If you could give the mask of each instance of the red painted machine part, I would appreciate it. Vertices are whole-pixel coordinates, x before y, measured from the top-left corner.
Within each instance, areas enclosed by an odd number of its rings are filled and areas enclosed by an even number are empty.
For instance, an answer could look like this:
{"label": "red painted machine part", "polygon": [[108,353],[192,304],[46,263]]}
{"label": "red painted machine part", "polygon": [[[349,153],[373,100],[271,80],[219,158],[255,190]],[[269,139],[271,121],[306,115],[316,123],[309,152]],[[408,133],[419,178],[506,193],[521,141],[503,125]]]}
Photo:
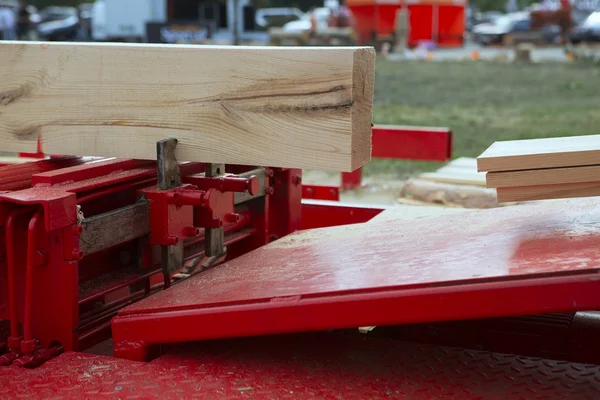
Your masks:
{"label": "red painted machine part", "polygon": [[73,398],[80,399],[111,398],[179,399],[184,398],[213,399],[341,399],[351,400],[400,398],[415,399],[562,399],[591,400],[600,397],[600,366],[565,362],[402,342],[387,339],[366,337],[355,333],[335,332],[192,343],[173,347],[164,355],[148,363],[136,362],[91,354],[66,353],[36,369],[6,368],[0,376],[0,398]]}
{"label": "red painted machine part", "polygon": [[38,173],[80,165],[93,161],[95,159],[89,157],[85,158],[77,157],[64,157],[62,158],[50,159],[4,166],[0,167],[0,191],[7,191],[22,190],[31,187],[32,183],[32,176]]}
{"label": "red painted machine part", "polygon": [[340,201],[339,188],[335,186],[311,185],[306,185],[306,184],[302,186],[302,197],[305,199],[328,200],[329,201]]}
{"label": "red painted machine part", "polygon": [[[6,256],[10,265],[15,266],[15,283],[8,284],[8,264],[0,262],[0,284],[3,289],[0,304],[0,315],[4,319],[12,321],[14,337],[7,340],[9,335],[2,335],[3,353],[9,344],[16,352],[21,353],[21,339],[19,330],[24,328],[38,341],[28,340],[25,348],[28,352],[39,343],[43,351],[33,354],[36,362],[54,354],[61,349],[72,350],[92,345],[110,333],[109,321],[119,308],[132,303],[161,288],[153,279],[159,275],[156,266],[144,263],[145,270],[125,270],[120,257],[121,252],[131,252],[134,243],[128,243],[90,255],[82,255],[78,247],[79,238],[72,232],[77,220],[76,206],[80,205],[85,218],[135,203],[138,190],[157,184],[155,162],[117,159],[91,159],[80,165],[57,159],[28,163],[19,169],[26,175],[21,184],[22,190],[2,193],[0,205],[0,226],[6,225],[8,216],[16,212],[29,214],[15,220],[13,229],[0,229],[0,240],[11,244],[9,249],[0,248],[0,261]],[[264,245],[272,238],[282,237],[299,228],[301,213],[301,170],[270,169],[264,182],[268,189],[276,191],[270,196],[258,198],[236,207],[236,222],[225,221],[225,241],[229,251],[229,258],[233,258]],[[43,210],[44,224],[39,225],[31,232],[36,241],[27,240],[27,226],[34,210]],[[252,191],[258,190],[256,179],[244,180],[231,178],[228,182],[219,182],[219,187],[233,184],[233,189],[241,189],[241,182]],[[202,256],[204,250],[201,236],[186,245],[186,257]],[[179,168],[184,177],[204,170],[204,165],[197,163],[182,163]],[[33,281],[26,276],[28,258],[46,265],[34,267]],[[17,310],[10,316],[8,310],[14,310],[14,305],[1,307],[10,298],[16,298]],[[33,302],[26,300],[26,286],[33,295]],[[16,171],[12,167],[0,168],[0,178],[7,170]],[[35,257],[26,257],[27,252],[36,250]],[[251,168],[233,166],[242,172]],[[32,316],[35,323],[24,323]],[[7,360],[1,364],[10,364],[14,359]],[[144,251],[143,260],[149,260]],[[102,303],[98,309],[93,303]]]}
{"label": "red painted machine part", "polygon": [[112,324],[116,355],[142,360],[149,356],[153,344],[216,338],[367,326],[575,311],[600,307],[599,289],[600,247],[600,200],[578,199],[473,212],[468,218],[461,214],[400,224],[396,221],[335,227],[293,234],[181,283],[176,290],[166,290],[120,311]]}
{"label": "red painted machine part", "polygon": [[[452,132],[449,128],[400,126],[388,125],[377,125],[372,128],[372,157],[391,159],[441,162],[448,161],[452,156]],[[341,190],[348,190],[360,187],[362,180],[362,168],[355,171],[341,174]],[[324,198],[320,198],[324,200],[331,200]]]}
{"label": "red painted machine part", "polygon": [[370,220],[384,210],[387,206],[368,206],[340,203],[336,201],[327,201],[302,199],[302,218],[301,229],[305,230],[310,229],[363,223]]}

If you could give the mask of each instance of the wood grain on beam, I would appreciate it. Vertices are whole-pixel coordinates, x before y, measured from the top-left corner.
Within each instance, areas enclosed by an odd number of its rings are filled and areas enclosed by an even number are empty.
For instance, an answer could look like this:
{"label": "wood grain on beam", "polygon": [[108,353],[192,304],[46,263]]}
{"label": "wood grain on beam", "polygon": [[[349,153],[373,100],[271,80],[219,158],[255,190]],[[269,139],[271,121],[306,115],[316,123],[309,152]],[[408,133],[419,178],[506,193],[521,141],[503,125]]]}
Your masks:
{"label": "wood grain on beam", "polygon": [[549,168],[581,166],[598,164],[600,155],[600,135],[590,135],[588,136],[581,136],[508,141],[495,143],[491,146],[477,159],[478,171],[483,172],[508,171]]}
{"label": "wood grain on beam", "polygon": [[36,139],[41,137],[43,150],[50,154],[61,154],[156,159],[156,141],[171,136],[179,140],[176,156],[181,161],[196,161],[344,171],[351,171],[367,163],[371,157],[371,130],[375,56],[372,48],[346,47],[335,48],[255,47],[128,44],[18,42],[0,42],[0,147],[3,151],[36,152]]}

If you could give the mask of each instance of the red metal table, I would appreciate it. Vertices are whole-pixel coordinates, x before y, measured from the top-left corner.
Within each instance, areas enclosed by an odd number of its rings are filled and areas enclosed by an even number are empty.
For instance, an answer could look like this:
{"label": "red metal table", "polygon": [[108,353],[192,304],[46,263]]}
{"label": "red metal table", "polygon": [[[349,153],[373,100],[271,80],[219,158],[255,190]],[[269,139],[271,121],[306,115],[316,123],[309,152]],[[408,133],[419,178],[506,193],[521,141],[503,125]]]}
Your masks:
{"label": "red metal table", "polygon": [[177,346],[164,355],[148,363],[137,362],[81,353],[66,353],[36,369],[28,370],[15,367],[5,367],[0,375],[0,397],[4,399],[20,398],[86,399],[107,398],[179,399],[184,398],[207,399],[390,399],[593,399],[600,398],[600,366],[522,357],[436,346],[421,345],[380,338],[367,338],[362,335],[336,332],[214,341]]}
{"label": "red metal table", "polygon": [[207,339],[345,328],[374,325],[384,325],[596,309],[600,306],[600,199],[571,199],[473,212],[405,223],[394,221],[319,229],[296,233],[187,280],[122,310],[112,323],[116,356],[138,360],[151,358],[153,345]]}

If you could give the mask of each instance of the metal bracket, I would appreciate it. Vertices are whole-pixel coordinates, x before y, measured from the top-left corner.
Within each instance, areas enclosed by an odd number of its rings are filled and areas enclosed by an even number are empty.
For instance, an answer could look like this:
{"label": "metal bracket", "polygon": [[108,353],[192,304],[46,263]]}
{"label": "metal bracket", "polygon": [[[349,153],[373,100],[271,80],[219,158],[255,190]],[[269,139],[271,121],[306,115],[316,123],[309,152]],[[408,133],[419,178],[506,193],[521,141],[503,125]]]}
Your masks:
{"label": "metal bracket", "polygon": [[158,174],[158,188],[161,190],[165,190],[180,186],[181,186],[181,181],[180,170],[175,157],[175,150],[177,143],[177,139],[173,138],[165,139],[157,142],[157,152]]}
{"label": "metal bracket", "polygon": [[[172,138],[162,140],[157,142],[158,189],[162,190],[166,190],[181,186],[181,179],[179,167],[175,157],[175,150],[177,143],[177,139]],[[183,267],[184,255],[184,251],[183,240],[175,245],[169,246],[161,246],[161,263],[164,279],[164,285],[165,289],[171,286],[171,274]]]}

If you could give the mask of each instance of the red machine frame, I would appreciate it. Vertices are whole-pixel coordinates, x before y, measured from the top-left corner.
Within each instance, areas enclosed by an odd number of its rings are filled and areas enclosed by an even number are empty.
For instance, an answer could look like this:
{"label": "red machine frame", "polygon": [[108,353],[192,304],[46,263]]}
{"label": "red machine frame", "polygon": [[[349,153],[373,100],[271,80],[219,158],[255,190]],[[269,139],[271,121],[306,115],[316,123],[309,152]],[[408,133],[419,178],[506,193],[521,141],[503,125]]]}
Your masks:
{"label": "red machine frame", "polygon": [[[0,169],[0,226],[4,227],[1,238],[6,244],[5,251],[0,252],[0,283],[3,295],[0,300],[8,306],[0,311],[0,318],[10,322],[4,347],[9,351],[0,358],[0,364],[21,363],[27,365],[37,365],[63,351],[84,349],[108,337],[110,320],[119,309],[161,289],[161,273],[150,250],[152,246],[173,246],[182,241],[192,254],[185,257],[191,259],[202,254],[205,235],[203,229],[223,227],[228,254],[226,259],[234,258],[297,230],[366,222],[382,211],[385,207],[367,207],[330,202],[306,200],[301,204],[301,196],[339,200],[339,189],[302,185],[301,171],[264,168],[259,184],[257,176],[247,177],[253,167],[227,166],[227,171],[237,174],[219,178],[209,178],[199,175],[206,166],[200,163],[184,163],[180,165],[182,185],[166,191],[156,189],[157,175],[156,163],[149,161],[55,156],[41,161],[6,166]],[[376,126],[373,130],[373,156],[442,161],[451,156],[451,133],[449,129]],[[124,209],[123,218],[148,218],[149,226],[132,224],[126,232],[152,232],[151,238],[145,242],[112,232],[100,248],[87,245],[87,231],[99,227],[98,217],[114,231],[124,230],[109,214]],[[244,192],[251,197],[258,190],[263,196],[251,206],[237,206],[233,210],[235,192]],[[127,264],[134,257],[138,268],[113,269],[104,266]],[[44,158],[39,141],[37,154],[20,154],[26,157]],[[153,206],[139,205],[140,196]]]}
{"label": "red machine frame", "polygon": [[[408,392],[414,398],[453,393],[468,398],[498,390],[503,381],[481,379],[476,368],[451,387],[443,380],[432,386],[432,360],[445,360],[434,375],[448,377],[469,363],[481,363],[494,374],[505,374],[513,386],[511,396],[529,391],[532,367],[539,371],[543,394],[589,398],[600,392],[600,367],[574,365],[577,384],[552,361],[455,350],[433,347],[416,355],[413,347],[403,345],[392,351],[393,341],[321,334],[296,338],[251,339],[228,342],[163,346],[158,359],[145,363],[80,353],[104,346],[111,333],[111,319],[121,311],[113,325],[118,355],[145,360],[154,350],[152,344],[202,339],[352,327],[359,323],[409,323],[532,313],[597,307],[598,270],[590,268],[558,274],[542,273],[526,278],[487,278],[454,285],[450,282],[410,287],[367,288],[361,291],[272,299],[267,306],[248,300],[243,304],[229,304],[202,311],[211,314],[208,322],[193,318],[196,308],[141,314],[123,310],[154,294],[179,293],[183,296],[195,278],[223,271],[243,254],[266,254],[259,264],[270,269],[282,264],[262,246],[300,230],[335,226],[353,231],[386,209],[382,206],[361,206],[339,203],[339,188],[303,187],[301,170],[225,165],[226,176],[201,175],[208,165],[198,163],[180,163],[181,185],[157,191],[160,175],[155,162],[77,157],[59,157],[0,168],[0,243],[0,315],[0,392],[4,397],[55,396],[60,392],[81,398],[99,395],[175,396],[190,395],[243,397],[246,390],[261,388],[257,398],[289,395],[289,376],[304,382],[292,391],[309,396],[339,394],[339,382],[357,381],[355,398],[381,398]],[[452,132],[444,128],[374,127],[373,157],[444,161],[450,158]],[[280,257],[329,260],[358,248],[353,242],[375,250],[363,253],[358,268],[373,257],[410,248],[410,239],[387,243],[386,238],[409,238],[408,234],[391,235],[389,228],[397,232],[399,225],[391,224],[386,231],[374,224],[371,229],[379,235],[358,243],[341,239],[333,245],[323,241],[324,256],[284,251]],[[320,375],[318,384],[275,361],[286,349],[301,352],[294,356],[330,365],[351,366],[353,361],[340,358],[349,347],[363,362],[360,375]],[[381,391],[360,378],[365,365],[373,366],[393,354],[394,361],[405,359],[404,374],[421,369],[408,386],[399,384],[392,374],[372,370],[373,375],[393,383]],[[185,268],[169,273],[171,288],[165,291],[164,275],[151,244],[160,247],[184,243]],[[227,252],[217,261],[207,254],[208,230],[222,228]],[[142,333],[149,342],[135,349],[121,347],[131,329]],[[563,244],[549,240],[527,248],[526,255],[542,256],[546,248],[563,249]],[[259,364],[273,369],[267,383],[255,360],[258,354],[265,357]],[[570,240],[572,251],[586,251],[597,246]],[[210,353],[221,347],[237,350],[234,358]],[[227,373],[241,367],[249,385],[242,385],[237,376]],[[187,377],[189,371],[212,370],[204,377]],[[155,329],[157,320],[168,321],[169,330]],[[399,308],[405,311],[392,321],[389,316]],[[309,263],[297,266],[303,271]],[[493,303],[479,302],[484,297]]]}
{"label": "red machine frame", "polygon": [[[438,162],[446,162],[452,158],[452,132],[450,128],[436,127],[421,127],[386,125],[375,125],[372,130],[372,158]],[[351,172],[341,174],[341,186],[303,185],[303,198],[307,199],[330,200],[335,201],[339,200],[340,191],[358,189],[362,183],[362,167]]]}

